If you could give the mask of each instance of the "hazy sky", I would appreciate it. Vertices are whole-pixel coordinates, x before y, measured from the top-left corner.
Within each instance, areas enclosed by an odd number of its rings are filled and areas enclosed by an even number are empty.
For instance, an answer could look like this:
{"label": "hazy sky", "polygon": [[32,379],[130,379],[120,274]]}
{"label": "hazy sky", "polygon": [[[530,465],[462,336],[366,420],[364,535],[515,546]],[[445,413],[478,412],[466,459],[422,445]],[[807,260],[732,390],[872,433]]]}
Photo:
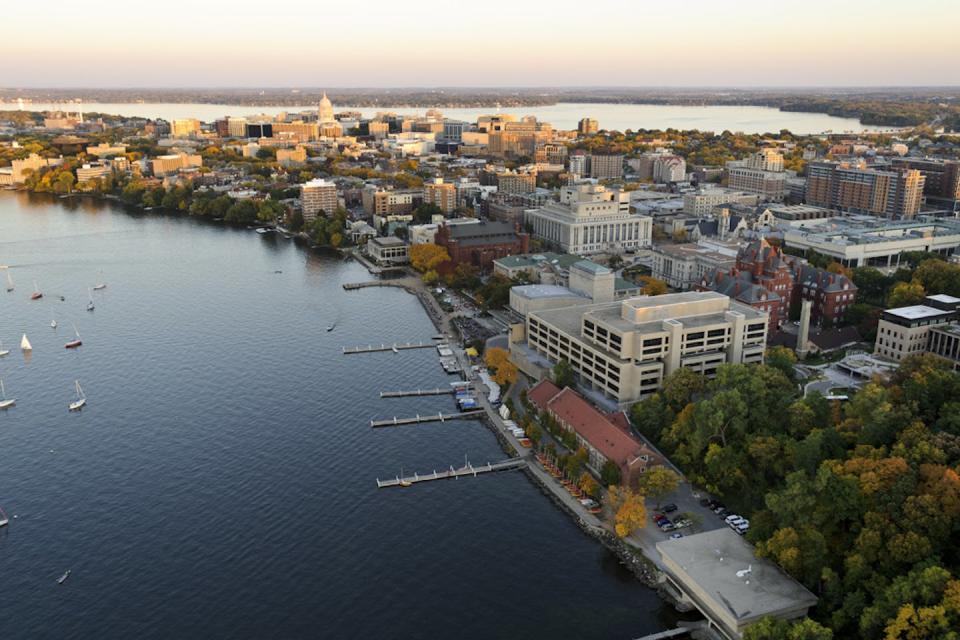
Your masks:
{"label": "hazy sky", "polygon": [[769,0],[482,0],[284,0],[280,2],[233,0],[169,0],[153,3],[122,0],[3,2],[3,26],[0,44],[0,86],[249,86],[253,87],[488,86],[635,86],[960,85],[960,3],[955,0],[802,0],[788,3]]}

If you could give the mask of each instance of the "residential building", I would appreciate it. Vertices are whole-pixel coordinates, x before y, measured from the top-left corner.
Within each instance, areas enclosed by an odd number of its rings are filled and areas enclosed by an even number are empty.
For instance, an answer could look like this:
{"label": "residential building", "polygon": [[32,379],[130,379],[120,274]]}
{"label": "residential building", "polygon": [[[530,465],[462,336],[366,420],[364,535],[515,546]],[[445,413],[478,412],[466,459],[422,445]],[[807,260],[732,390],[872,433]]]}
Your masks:
{"label": "residential building", "polygon": [[760,195],[763,200],[772,201],[782,201],[785,195],[787,174],[784,170],[784,158],[778,151],[771,149],[762,149],[752,155],[745,161],[728,163],[728,187],[731,189]]}
{"label": "residential building", "polygon": [[895,271],[899,266],[903,252],[924,251],[938,253],[947,258],[952,255],[960,244],[960,221],[952,218],[922,218],[917,220],[889,221],[872,217],[854,217],[834,218],[821,225],[808,228],[792,227],[784,230],[784,244],[788,247],[806,252],[812,250],[832,258],[846,267],[870,266],[889,272]]}
{"label": "residential building", "polygon": [[531,193],[536,190],[536,173],[520,173],[512,171],[506,171],[497,173],[496,177],[498,192],[508,194],[520,194]]}
{"label": "residential building", "polygon": [[717,270],[728,271],[736,266],[736,259],[695,243],[663,245],[654,246],[651,252],[652,262],[652,277],[662,281],[672,288],[684,291],[694,288],[707,274]]}
{"label": "residential building", "polygon": [[580,184],[561,188],[561,202],[549,202],[541,208],[526,212],[526,221],[532,225],[535,236],[557,247],[563,252],[584,255],[601,252],[633,250],[650,246],[652,234],[652,218],[630,213],[630,193],[617,190],[608,190],[600,185]]}
{"label": "residential building", "polygon": [[911,219],[918,213],[922,204],[925,178],[917,169],[897,168],[885,170],[869,168],[862,163],[820,161],[808,164],[805,196],[807,204],[832,208],[847,212],[875,215],[892,219]]}
{"label": "residential building", "polygon": [[526,253],[529,249],[529,234],[518,232],[514,226],[507,223],[490,221],[481,221],[476,224],[450,225],[445,223],[437,232],[435,243],[446,248],[451,258],[449,269],[454,269],[461,264],[470,264],[483,271],[490,270],[495,259],[509,255]]}
{"label": "residential building", "polygon": [[585,117],[580,120],[578,124],[578,133],[581,135],[587,135],[596,134],[599,130],[598,121],[593,118]]}
{"label": "residential building", "polygon": [[767,617],[784,620],[803,619],[818,598],[769,559],[757,557],[751,545],[740,535],[726,526],[709,531],[656,542],[667,585],[681,595],[681,602],[694,607],[707,619],[713,632],[728,640],[741,640],[748,627]]}
{"label": "residential building", "polygon": [[528,348],[553,365],[564,359],[571,364],[583,385],[600,392],[621,404],[635,402],[657,391],[667,375],[684,366],[711,377],[723,363],[762,362],[766,342],[768,314],[740,304],[723,295],[713,292],[686,292],[650,297],[646,296],[611,302],[532,312],[526,318],[526,335]]}
{"label": "residential building", "polygon": [[203,166],[202,157],[198,154],[193,154],[179,153],[159,156],[151,160],[151,166],[154,176],[161,177],[167,176],[178,173],[181,169],[196,168]]}
{"label": "residential building", "polygon": [[587,175],[587,155],[581,152],[582,153],[574,153],[569,156],[568,165],[569,172],[574,175],[581,177]]}
{"label": "residential building", "polygon": [[394,236],[388,236],[384,237],[370,237],[365,246],[365,251],[373,260],[382,265],[389,265],[406,264],[409,260],[409,247],[405,242]]}
{"label": "residential building", "polygon": [[599,478],[606,464],[611,463],[619,469],[621,484],[636,489],[643,474],[650,468],[665,464],[662,456],[631,433],[628,422],[620,411],[608,415],[595,408],[573,389],[567,388],[561,389],[548,380],[543,380],[528,391],[527,397],[534,406],[553,417],[560,428],[575,434],[578,448],[582,447],[588,452],[587,466],[594,476]]}
{"label": "residential building", "polygon": [[456,186],[452,183],[447,183],[441,178],[436,178],[431,182],[424,185],[423,198],[424,204],[433,204],[437,206],[443,214],[451,214],[456,208]]}
{"label": "residential building", "polygon": [[943,202],[949,209],[956,209],[957,203],[960,199],[960,161],[929,158],[904,157],[893,159],[891,164],[894,168],[920,171],[924,179],[923,191],[928,201]]}
{"label": "residential building", "polygon": [[199,120],[195,119],[173,119],[170,124],[170,135],[173,137],[189,137],[198,133],[201,128],[201,124]]}
{"label": "residential building", "polygon": [[369,215],[381,216],[410,214],[423,198],[423,192],[419,190],[398,190],[386,189],[368,184],[362,191],[362,201],[365,212]]}
{"label": "residential building", "polygon": [[624,156],[621,154],[590,154],[587,158],[588,169],[590,178],[602,179],[618,179],[623,177],[623,164]]}
{"label": "residential building", "polygon": [[336,185],[323,179],[317,178],[301,185],[301,209],[305,220],[313,220],[322,212],[331,216],[336,210],[338,205],[337,189]]}
{"label": "residential building", "polygon": [[368,129],[369,135],[378,140],[384,139],[389,135],[390,131],[389,123],[380,121],[374,121],[376,120],[368,122]]}
{"label": "residential building", "polygon": [[758,205],[759,195],[747,193],[742,191],[722,188],[704,188],[683,195],[683,214],[695,216],[703,216],[709,213],[715,206],[730,204],[741,204],[753,206]]}
{"label": "residential building", "polygon": [[937,333],[934,343],[930,342],[932,329],[942,327],[956,321],[960,307],[960,298],[940,294],[926,297],[923,304],[884,310],[878,323],[874,354],[899,361],[909,356],[926,352],[930,344],[935,350],[950,354],[952,346],[946,341],[955,330]]}

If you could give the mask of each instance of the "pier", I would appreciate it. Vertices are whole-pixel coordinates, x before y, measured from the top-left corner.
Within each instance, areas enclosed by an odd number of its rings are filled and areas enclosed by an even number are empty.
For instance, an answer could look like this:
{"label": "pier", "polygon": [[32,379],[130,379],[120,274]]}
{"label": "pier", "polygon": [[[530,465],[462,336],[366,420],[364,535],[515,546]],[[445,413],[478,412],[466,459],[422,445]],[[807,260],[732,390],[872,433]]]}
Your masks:
{"label": "pier", "polygon": [[439,472],[435,470],[431,473],[422,475],[418,474],[402,478],[398,476],[393,479],[383,480],[377,479],[377,488],[398,487],[404,487],[423,482],[472,476],[474,477],[480,474],[516,469],[526,465],[526,460],[519,458],[511,458],[511,459],[479,466],[474,466],[468,462],[465,466],[455,469],[452,465],[446,470]]}
{"label": "pier", "polygon": [[477,418],[484,414],[484,409],[478,409],[469,411],[447,414],[439,413],[435,415],[419,415],[409,418],[399,418],[395,417],[391,419],[381,420],[370,420],[370,426],[374,428],[388,427],[431,422],[444,422],[450,420]]}
{"label": "pier", "polygon": [[380,391],[380,398],[390,398],[411,397],[445,395],[453,395],[456,391],[453,387],[448,388],[423,389],[400,391]]}
{"label": "pier", "polygon": [[664,640],[670,638],[689,635],[692,629],[683,627],[679,627],[672,629],[655,633],[636,639],[637,640]]}
{"label": "pier", "polygon": [[350,347],[342,347],[342,351],[344,355],[352,354],[382,352],[430,348],[436,348],[435,343],[426,344],[422,342],[415,344],[411,343],[401,344],[394,344],[390,345],[382,344],[378,346],[374,345]]}

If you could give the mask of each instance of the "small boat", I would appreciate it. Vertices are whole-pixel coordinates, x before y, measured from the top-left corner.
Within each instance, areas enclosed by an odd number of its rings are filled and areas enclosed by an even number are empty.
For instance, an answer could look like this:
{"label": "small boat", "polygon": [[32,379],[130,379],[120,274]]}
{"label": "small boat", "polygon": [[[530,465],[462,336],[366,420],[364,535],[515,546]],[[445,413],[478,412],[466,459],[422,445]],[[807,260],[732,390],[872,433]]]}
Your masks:
{"label": "small boat", "polygon": [[399,353],[399,352],[398,348],[394,345],[392,348],[393,352],[395,353]]}
{"label": "small boat", "polygon": [[52,315],[50,326],[52,329],[56,329],[58,325],[54,315]]}
{"label": "small boat", "polygon": [[98,283],[94,285],[93,290],[97,290],[97,291],[105,289],[107,285],[106,284],[103,280],[102,275],[102,271],[101,269],[100,274],[101,276]]}
{"label": "small boat", "polygon": [[75,334],[75,339],[66,343],[64,348],[71,349],[76,348],[82,345],[82,341],[78,331],[74,324]]}
{"label": "small boat", "polygon": [[13,281],[8,268],[7,269],[6,277],[7,281],[6,291],[11,293],[15,289]]}
{"label": "small boat", "polygon": [[256,233],[261,234],[265,234],[269,232],[269,230],[265,228],[257,228],[256,231]]}
{"label": "small boat", "polygon": [[334,329],[335,325],[328,325],[326,329],[327,332],[331,332]]}
{"label": "small boat", "polygon": [[0,527],[6,526],[9,522],[9,519],[6,514],[3,510],[4,509],[0,508]]}
{"label": "small boat", "polygon": [[40,300],[43,296],[42,292],[38,288],[36,281],[34,281],[34,291],[31,295],[30,300]]}
{"label": "small boat", "polygon": [[9,408],[15,405],[16,399],[14,398],[9,399],[6,397],[5,390],[2,379],[0,379],[0,410],[4,410]]}
{"label": "small boat", "polygon": [[88,288],[88,294],[89,300],[86,309],[88,311],[94,311],[95,307],[94,304],[92,297],[92,293]]}
{"label": "small boat", "polygon": [[71,574],[71,570],[68,569],[62,576],[57,579],[57,584],[62,585],[68,579]]}
{"label": "small boat", "polygon": [[86,400],[85,395],[80,385],[78,379],[75,383],[76,395],[76,400],[70,403],[68,407],[69,411],[78,411],[82,409],[86,404]]}
{"label": "small boat", "polygon": [[32,351],[32,346],[25,333],[24,335],[23,333],[20,345],[21,350],[26,352],[28,351]]}
{"label": "small boat", "polygon": [[7,350],[3,349],[3,345],[1,340],[0,343],[0,357],[3,357],[9,354],[9,350]]}

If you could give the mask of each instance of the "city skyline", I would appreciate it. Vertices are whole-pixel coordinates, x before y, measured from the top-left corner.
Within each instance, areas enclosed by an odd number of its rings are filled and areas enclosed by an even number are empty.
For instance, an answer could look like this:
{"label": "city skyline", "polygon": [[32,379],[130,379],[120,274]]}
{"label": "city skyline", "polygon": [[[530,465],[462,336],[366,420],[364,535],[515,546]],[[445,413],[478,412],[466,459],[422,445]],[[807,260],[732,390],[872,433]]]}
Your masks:
{"label": "city skyline", "polygon": [[[771,11],[763,2],[749,0],[734,7],[697,0],[662,6],[627,7],[605,0],[586,6],[566,0],[543,7],[515,5],[499,0],[484,4],[483,11],[451,12],[449,5],[433,0],[400,5],[372,1],[359,21],[351,5],[317,7],[303,0],[293,0],[282,7],[241,11],[221,0],[195,5],[173,0],[161,12],[141,13],[116,0],[102,0],[97,12],[70,3],[51,11],[49,6],[20,4],[6,8],[8,31],[0,45],[0,55],[18,61],[0,76],[1,85],[25,87],[353,87],[614,87],[811,87],[946,86],[960,84],[960,73],[950,61],[960,58],[960,42],[951,33],[956,20],[928,18],[937,15],[948,18],[956,9],[939,0],[917,0],[908,13],[892,2],[851,2],[841,6],[821,0]],[[43,24],[46,36],[39,40],[27,25]]]}

